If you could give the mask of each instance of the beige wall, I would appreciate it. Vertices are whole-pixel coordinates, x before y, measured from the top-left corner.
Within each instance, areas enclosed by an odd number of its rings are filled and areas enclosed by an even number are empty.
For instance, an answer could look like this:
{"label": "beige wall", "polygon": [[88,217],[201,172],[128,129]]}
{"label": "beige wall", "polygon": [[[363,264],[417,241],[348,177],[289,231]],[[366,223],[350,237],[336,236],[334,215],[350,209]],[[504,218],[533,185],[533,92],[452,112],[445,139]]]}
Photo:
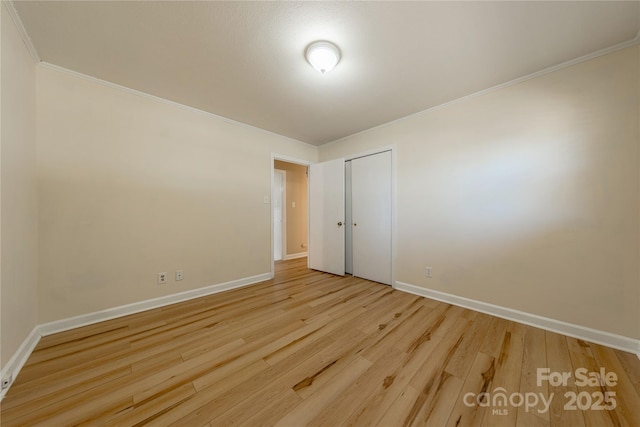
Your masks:
{"label": "beige wall", "polygon": [[1,245],[0,289],[1,299],[1,342],[0,363],[3,368],[35,326],[37,322],[37,214],[35,107],[36,89],[35,64],[21,38],[6,8],[11,7],[3,2],[0,6],[1,34],[1,163],[0,167]]}
{"label": "beige wall", "polygon": [[[316,161],[316,148],[289,139],[102,84],[45,66],[35,67],[2,4],[1,236],[1,363],[2,367],[36,324],[263,273],[270,271],[270,207],[261,201],[269,193],[270,153]],[[513,86],[450,104],[319,148],[321,161],[396,143],[397,147],[398,221],[397,280],[640,339],[640,108],[640,47],[636,46]],[[298,250],[302,237],[288,236],[288,254]],[[156,273],[168,271],[169,284],[156,285]],[[184,269],[185,281],[174,282],[173,271]],[[423,278],[425,265],[434,267],[434,279]],[[306,218],[307,201],[296,203]]]}
{"label": "beige wall", "polygon": [[[639,50],[636,46],[508,87],[437,108],[320,148],[319,160],[326,160],[397,143],[397,280],[411,284],[635,338],[640,338],[639,215]],[[426,265],[433,266],[434,279],[423,277]]]}
{"label": "beige wall", "polygon": [[[270,194],[271,152],[311,161],[317,160],[315,147],[168,103],[157,101],[41,65],[38,69],[38,153],[40,224],[40,247],[39,322],[45,322],[188,290],[270,272],[270,206],[262,199]],[[167,285],[156,285],[157,272],[169,272]],[[180,282],[173,281],[175,269],[184,269],[185,279]]]}
{"label": "beige wall", "polygon": [[[286,254],[291,255],[307,252],[307,242],[308,232],[307,228],[308,218],[308,203],[307,194],[308,188],[307,179],[306,166],[279,161],[275,160],[274,165],[275,169],[286,170],[286,238],[287,242],[286,247]],[[295,201],[295,208],[291,203]]]}

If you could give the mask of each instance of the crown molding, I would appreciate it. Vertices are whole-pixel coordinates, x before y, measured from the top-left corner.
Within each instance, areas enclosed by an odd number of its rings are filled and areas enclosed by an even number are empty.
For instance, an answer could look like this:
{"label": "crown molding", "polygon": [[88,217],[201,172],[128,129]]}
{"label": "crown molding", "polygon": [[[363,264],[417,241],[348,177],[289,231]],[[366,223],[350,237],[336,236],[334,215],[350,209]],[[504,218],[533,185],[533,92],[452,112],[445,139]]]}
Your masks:
{"label": "crown molding", "polygon": [[41,62],[41,60],[34,45],[25,28],[12,0],[1,0],[6,9],[20,35],[20,36],[27,48],[34,62],[39,63]]}
{"label": "crown molding", "polygon": [[317,147],[325,147],[345,141],[354,137],[368,133],[388,126],[393,125],[448,106],[454,104],[480,96],[543,76],[562,69],[566,68],[603,56],[619,51],[632,46],[640,44],[640,31],[635,38],[626,41],[591,53],[577,58],[572,59],[544,69],[473,93],[426,109],[382,124],[320,145]]}

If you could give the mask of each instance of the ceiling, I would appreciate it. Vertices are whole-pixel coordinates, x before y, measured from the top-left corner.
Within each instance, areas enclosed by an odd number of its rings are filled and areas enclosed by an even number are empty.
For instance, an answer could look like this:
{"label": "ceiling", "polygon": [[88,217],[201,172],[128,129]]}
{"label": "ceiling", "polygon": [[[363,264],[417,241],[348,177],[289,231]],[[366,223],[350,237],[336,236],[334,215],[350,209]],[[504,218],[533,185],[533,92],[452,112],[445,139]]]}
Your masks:
{"label": "ceiling", "polygon": [[[258,2],[154,1],[116,2],[78,1],[14,1],[17,10],[41,60],[315,145],[320,145],[490,87],[635,38],[640,28],[640,1],[525,2]],[[343,59],[329,75],[321,75],[304,60],[305,46],[316,40],[330,40],[340,47]]]}

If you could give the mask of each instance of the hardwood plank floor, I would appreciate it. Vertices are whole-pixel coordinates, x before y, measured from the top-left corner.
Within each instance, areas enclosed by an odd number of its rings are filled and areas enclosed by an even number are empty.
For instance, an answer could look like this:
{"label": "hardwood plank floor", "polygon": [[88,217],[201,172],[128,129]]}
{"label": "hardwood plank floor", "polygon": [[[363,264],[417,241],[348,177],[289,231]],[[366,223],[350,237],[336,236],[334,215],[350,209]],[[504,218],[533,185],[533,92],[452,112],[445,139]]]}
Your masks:
{"label": "hardwood plank floor", "polygon": [[[326,426],[478,426],[640,426],[640,360],[634,355],[394,290],[387,286],[348,276],[338,277],[306,269],[306,258],[276,263],[276,278],[259,284],[43,337],[0,406],[1,426],[139,426],[227,426],[231,425]],[[615,373],[615,382],[586,382],[579,376],[602,370]],[[540,381],[539,369],[549,368],[550,380]],[[564,371],[570,374],[565,382],[556,381]]]}

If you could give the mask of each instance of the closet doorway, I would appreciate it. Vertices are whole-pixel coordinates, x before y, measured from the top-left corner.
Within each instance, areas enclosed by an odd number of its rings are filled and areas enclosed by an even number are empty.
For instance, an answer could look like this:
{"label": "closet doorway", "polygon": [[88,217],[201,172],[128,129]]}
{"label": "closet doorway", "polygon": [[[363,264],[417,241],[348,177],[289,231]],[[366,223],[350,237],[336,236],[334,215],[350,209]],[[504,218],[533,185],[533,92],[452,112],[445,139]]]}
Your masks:
{"label": "closet doorway", "polygon": [[393,151],[387,150],[345,159],[339,159],[310,166],[310,203],[309,268],[341,275],[349,273],[355,276],[390,285],[393,281]]}

